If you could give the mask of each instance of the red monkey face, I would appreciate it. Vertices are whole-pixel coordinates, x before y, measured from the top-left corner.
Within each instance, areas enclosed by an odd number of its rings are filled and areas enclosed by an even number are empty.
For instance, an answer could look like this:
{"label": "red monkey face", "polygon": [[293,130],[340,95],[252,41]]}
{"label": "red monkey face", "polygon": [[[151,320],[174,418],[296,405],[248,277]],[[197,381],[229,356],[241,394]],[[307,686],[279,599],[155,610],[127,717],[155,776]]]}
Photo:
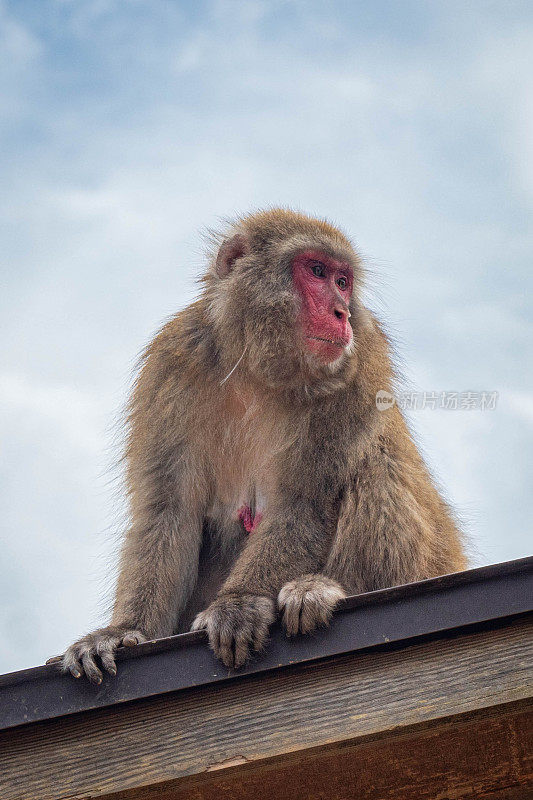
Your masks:
{"label": "red monkey face", "polygon": [[351,266],[345,262],[339,261],[319,251],[305,251],[294,258],[292,265],[293,284],[301,300],[300,322],[305,340],[306,350],[324,363],[331,363],[340,357],[345,349],[349,347],[354,336],[349,321],[350,314],[349,305],[353,289],[353,274]]}

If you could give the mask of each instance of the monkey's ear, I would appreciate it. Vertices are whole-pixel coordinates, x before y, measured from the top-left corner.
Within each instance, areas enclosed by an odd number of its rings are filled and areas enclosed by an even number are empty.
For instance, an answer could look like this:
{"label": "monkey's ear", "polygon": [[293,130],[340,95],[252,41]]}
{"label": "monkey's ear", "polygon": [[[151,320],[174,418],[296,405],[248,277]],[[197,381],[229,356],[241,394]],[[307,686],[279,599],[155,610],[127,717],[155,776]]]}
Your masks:
{"label": "monkey's ear", "polygon": [[243,234],[236,234],[224,241],[220,247],[216,260],[215,267],[216,274],[222,278],[228,275],[231,271],[236,260],[247,254],[249,250],[248,244]]}

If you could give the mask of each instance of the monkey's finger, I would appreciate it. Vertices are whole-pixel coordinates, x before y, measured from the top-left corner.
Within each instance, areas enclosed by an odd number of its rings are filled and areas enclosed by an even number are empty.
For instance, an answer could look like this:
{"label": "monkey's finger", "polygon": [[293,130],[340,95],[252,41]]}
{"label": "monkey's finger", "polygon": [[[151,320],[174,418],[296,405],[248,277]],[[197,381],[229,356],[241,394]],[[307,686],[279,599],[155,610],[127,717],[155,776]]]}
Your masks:
{"label": "monkey's finger", "polygon": [[112,675],[116,675],[117,669],[114,657],[114,651],[111,649],[103,649],[99,654],[102,665],[105,670]]}
{"label": "monkey's finger", "polygon": [[242,667],[248,659],[250,654],[250,649],[251,637],[243,633],[238,633],[233,637],[232,647],[232,651],[234,666],[236,668]]}
{"label": "monkey's finger", "polygon": [[235,655],[233,647],[233,641],[227,645],[223,645],[215,652],[217,656],[223,663],[228,669],[235,669]]}
{"label": "monkey's finger", "polygon": [[283,622],[285,629],[287,637],[292,637],[298,634],[298,616],[296,616],[292,613],[289,612],[289,609],[286,609],[283,616]]}
{"label": "monkey's finger", "polygon": [[222,640],[218,627],[214,625],[208,626],[208,634],[209,642],[210,646],[217,657],[221,658],[221,651],[225,645]]}
{"label": "monkey's finger", "polygon": [[332,615],[332,609],[328,607],[325,603],[320,602],[320,599],[316,598],[311,599],[307,597],[301,606],[299,625],[300,632],[304,634],[308,633],[319,627],[326,627]]}
{"label": "monkey's finger", "polygon": [[112,675],[116,675],[116,665],[114,657],[116,648],[120,643],[120,638],[116,636],[101,636],[96,644],[96,653],[100,659],[102,665],[105,670]]}
{"label": "monkey's finger", "polygon": [[145,635],[139,631],[129,631],[122,638],[122,644],[126,647],[134,647],[139,644],[141,644],[148,641]]}
{"label": "monkey's finger", "polygon": [[294,636],[299,632],[300,616],[301,603],[293,598],[289,598],[285,604],[283,614],[283,622],[287,636]]}
{"label": "monkey's finger", "polygon": [[251,636],[253,650],[256,652],[259,652],[263,650],[268,639],[269,631],[269,625],[262,621],[255,626],[252,637]]}
{"label": "monkey's finger", "polygon": [[64,672],[69,671],[74,678],[80,678],[83,672],[82,666],[75,653],[70,649],[64,654],[61,663],[61,667]]}
{"label": "monkey's finger", "polygon": [[201,612],[197,614],[191,626],[190,630],[192,631],[203,630],[207,628],[207,621],[205,612]]}
{"label": "monkey's finger", "polygon": [[92,653],[90,652],[84,652],[82,655],[82,664],[86,675],[92,683],[99,684],[102,682],[102,674],[100,670],[97,666]]}
{"label": "monkey's finger", "polygon": [[235,642],[235,636],[234,631],[230,626],[226,626],[221,629],[215,629],[212,638],[210,634],[210,642],[216,655],[228,668],[233,669],[235,666],[235,652],[234,648]]}
{"label": "monkey's finger", "polygon": [[49,664],[56,664],[61,663],[63,659],[63,655],[57,655],[59,656],[54,656],[47,659],[45,663],[48,665]]}

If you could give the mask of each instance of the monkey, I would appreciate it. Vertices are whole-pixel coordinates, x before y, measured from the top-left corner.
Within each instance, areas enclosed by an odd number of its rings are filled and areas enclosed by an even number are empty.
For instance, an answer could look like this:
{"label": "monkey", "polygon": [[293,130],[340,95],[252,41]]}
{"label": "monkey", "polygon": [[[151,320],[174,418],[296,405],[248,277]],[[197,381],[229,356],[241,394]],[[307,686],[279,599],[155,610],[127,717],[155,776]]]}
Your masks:
{"label": "monkey", "polygon": [[264,647],[277,613],[288,635],[306,634],[328,624],[338,603],[347,596],[463,570],[467,564],[463,538],[452,511],[439,492],[413,440],[398,403],[379,409],[375,399],[381,391],[393,395],[394,372],[388,339],[376,316],[362,303],[363,261],[346,235],[330,223],[295,211],[273,208],[239,217],[220,235],[215,235],[199,298],[171,319],[146,348],[129,404],[125,454],[130,523],[123,541],[111,623],[73,643],[59,659],[62,671],[100,683],[104,672],[116,674],[115,649],[186,631],[205,629],[214,654],[230,669],[237,669]]}

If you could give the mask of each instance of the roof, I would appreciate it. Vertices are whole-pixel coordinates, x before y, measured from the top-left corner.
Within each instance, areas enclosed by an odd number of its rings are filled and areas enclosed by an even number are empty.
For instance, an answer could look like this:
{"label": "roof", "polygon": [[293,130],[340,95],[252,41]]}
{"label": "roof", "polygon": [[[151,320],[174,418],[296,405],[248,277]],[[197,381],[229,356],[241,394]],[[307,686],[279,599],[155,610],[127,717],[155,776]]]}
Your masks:
{"label": "roof", "polygon": [[133,648],[121,648],[118,653],[118,673],[116,677],[106,677],[100,687],[59,673],[56,666],[45,665],[0,676],[0,730],[92,710],[212,684],[245,679],[248,675],[284,669],[293,665],[376,648],[400,647],[419,638],[452,636],[461,631],[500,625],[533,610],[533,557],[530,557],[347,598],[339,608],[330,627],[310,635],[288,639],[279,626],[275,625],[266,651],[238,671],[227,670],[208,649],[204,632],[187,633],[143,644]]}

